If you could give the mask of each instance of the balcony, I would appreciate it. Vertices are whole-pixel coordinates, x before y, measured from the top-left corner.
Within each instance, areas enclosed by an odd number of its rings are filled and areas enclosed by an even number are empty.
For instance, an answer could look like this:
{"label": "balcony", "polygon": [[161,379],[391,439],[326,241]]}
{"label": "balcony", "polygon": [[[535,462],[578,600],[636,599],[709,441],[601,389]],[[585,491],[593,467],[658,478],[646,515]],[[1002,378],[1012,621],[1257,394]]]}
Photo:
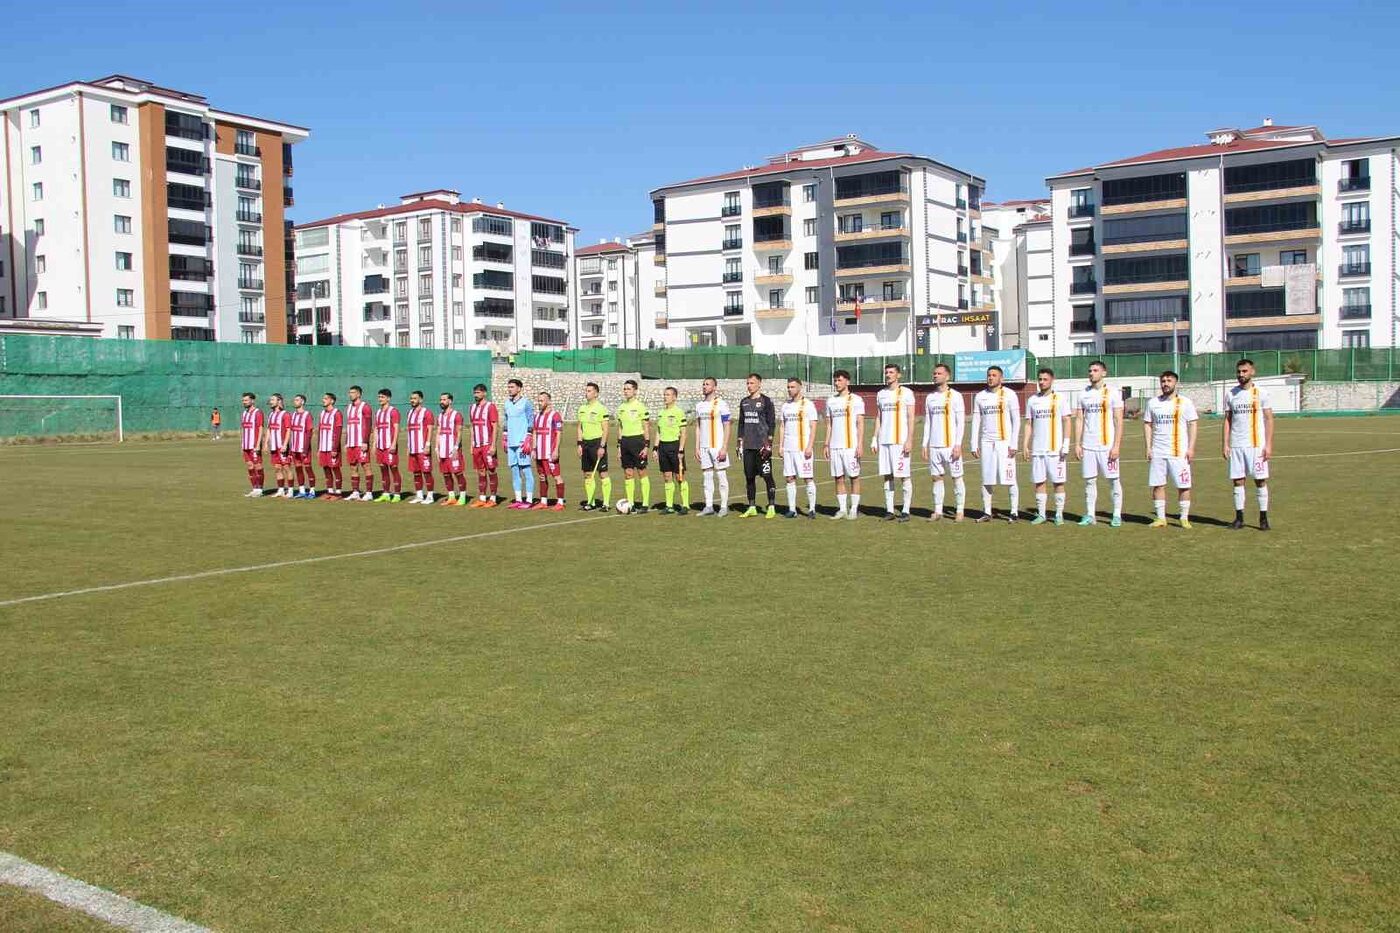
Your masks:
{"label": "balcony", "polygon": [[737,204],[723,204],[719,215],[723,218],[735,217],[740,215],[742,210],[741,205]]}
{"label": "balcony", "polygon": [[968,299],[964,298],[959,298],[957,301],[957,308],[960,310],[968,310],[970,306]]}
{"label": "balcony", "polygon": [[583,289],[579,293],[582,298],[596,297],[601,297],[603,293],[601,287],[592,287]]}
{"label": "balcony", "polygon": [[726,305],[723,309],[723,314],[725,318],[734,317],[739,317],[743,315],[744,309],[742,305]]}
{"label": "balcony", "polygon": [[363,307],[363,321],[368,323],[379,322],[383,322],[387,323],[390,319],[390,310],[387,304],[377,302],[366,303]]}
{"label": "balcony", "polygon": [[1340,310],[1340,320],[1371,320],[1371,304],[1351,304],[1349,305],[1343,305]]}
{"label": "balcony", "polygon": [[236,250],[237,255],[259,257],[263,256],[264,252],[263,247],[259,245],[244,243],[237,243]]}
{"label": "balcony", "polygon": [[1096,207],[1094,204],[1086,203],[1070,204],[1067,211],[1068,219],[1078,219],[1091,218],[1095,215]]}
{"label": "balcony", "polygon": [[260,278],[240,277],[238,280],[238,288],[244,290],[252,290],[261,291],[264,287],[264,280]]}
{"label": "balcony", "polygon": [[665,266],[667,262],[665,253],[659,252],[653,256],[653,262],[655,266]]}
{"label": "balcony", "polygon": [[788,197],[785,195],[780,197],[754,198],[751,214],[756,218],[768,216],[786,216],[791,214],[790,202]]}
{"label": "balcony", "polygon": [[654,297],[665,297],[667,293],[666,285],[662,283],[656,283],[654,286]]}
{"label": "balcony", "polygon": [[786,251],[792,250],[793,244],[787,233],[778,235],[755,235],[754,251],[759,252]]}
{"label": "balcony", "polygon": [[261,224],[263,220],[263,216],[261,212],[242,211],[238,211],[236,215],[237,221],[242,223]]}
{"label": "balcony", "polygon": [[257,157],[261,156],[260,148],[254,144],[236,143],[234,147],[235,154],[244,156]]}
{"label": "balcony", "polygon": [[868,204],[897,203],[909,203],[909,193],[907,184],[902,183],[895,185],[854,186],[843,191],[843,196],[834,199],[834,207],[850,207]]}
{"label": "balcony", "polygon": [[741,271],[727,271],[722,274],[722,284],[729,284],[736,283],[742,281],[743,275]]}
{"label": "balcony", "polygon": [[1296,220],[1270,223],[1242,224],[1226,228],[1225,245],[1238,245],[1251,243],[1298,239],[1314,239],[1320,235],[1320,229],[1316,220]]}
{"label": "balcony", "polygon": [[868,240],[890,237],[899,237],[908,236],[911,230],[902,223],[897,224],[876,224],[865,226],[839,228],[834,238],[836,242],[844,242]]}
{"label": "balcony", "polygon": [[1075,281],[1071,283],[1070,289],[1071,295],[1091,295],[1096,293],[1097,289],[1097,282],[1092,279],[1087,281]]}
{"label": "balcony", "polygon": [[795,306],[791,303],[770,303],[756,308],[754,313],[755,319],[790,319],[796,316]]}
{"label": "balcony", "polygon": [[283,194],[283,205],[289,207],[295,205],[294,192],[293,188],[290,186],[284,185]]}
{"label": "balcony", "polygon": [[962,197],[957,197],[955,201],[955,207],[959,210],[967,210],[968,203],[966,199]]}
{"label": "balcony", "polygon": [[1371,229],[1371,222],[1369,218],[1359,219],[1344,220],[1339,223],[1339,233],[1343,235],[1354,234],[1369,233]]}
{"label": "balcony", "polygon": [[262,183],[259,179],[248,176],[238,175],[235,179],[235,187],[241,189],[255,191],[260,191],[262,187]]}
{"label": "balcony", "polygon": [[[742,249],[743,244],[743,238],[732,238],[722,240],[721,249],[726,251]],[[657,254],[658,260],[662,259],[662,254]],[[658,264],[664,264],[664,262],[658,262]]]}
{"label": "balcony", "polygon": [[1072,319],[1070,326],[1070,333],[1095,333],[1098,329],[1097,318],[1093,316],[1086,318],[1080,318]]}
{"label": "balcony", "polygon": [[265,312],[240,311],[238,318],[239,322],[245,324],[254,324],[261,325],[265,324]]}
{"label": "balcony", "polygon": [[1086,243],[1072,243],[1069,248],[1069,256],[1074,257],[1091,257],[1095,255],[1097,251],[1096,245],[1093,241]]}
{"label": "balcony", "polygon": [[1348,178],[1344,178],[1339,181],[1339,192],[1346,192],[1369,191],[1371,188],[1371,179],[1369,175],[1366,176],[1356,176]]}
{"label": "balcony", "polygon": [[964,231],[958,231],[956,234],[956,241],[964,244],[968,242],[968,234]]}
{"label": "balcony", "polygon": [[1350,277],[1369,276],[1371,273],[1371,262],[1357,263],[1345,263],[1339,266],[1338,277]]}
{"label": "balcony", "polygon": [[[668,327],[669,322],[668,315],[665,313],[658,312],[654,318],[655,327],[664,329]],[[596,335],[601,337],[601,334]]]}
{"label": "balcony", "polygon": [[368,276],[364,278],[362,292],[367,295],[374,294],[387,294],[389,291],[389,280],[381,276]]}
{"label": "balcony", "polygon": [[[861,298],[860,305],[862,313],[873,312],[907,311],[909,307],[908,297],[893,295],[887,298]],[[854,314],[855,306],[854,299],[838,298],[837,313]]]}
{"label": "balcony", "polygon": [[793,282],[793,277],[790,273],[782,272],[771,272],[767,274],[755,276],[754,281],[755,285],[760,286],[784,286],[789,285]]}
{"label": "balcony", "polygon": [[1261,180],[1252,182],[1226,185],[1223,203],[1232,204],[1296,197],[1316,197],[1321,193],[1316,178],[1303,177],[1291,179]]}
{"label": "balcony", "polygon": [[911,270],[908,258],[892,257],[861,260],[857,262],[851,262],[838,266],[834,275],[839,278],[864,277],[875,277],[883,275],[900,274],[908,274]]}

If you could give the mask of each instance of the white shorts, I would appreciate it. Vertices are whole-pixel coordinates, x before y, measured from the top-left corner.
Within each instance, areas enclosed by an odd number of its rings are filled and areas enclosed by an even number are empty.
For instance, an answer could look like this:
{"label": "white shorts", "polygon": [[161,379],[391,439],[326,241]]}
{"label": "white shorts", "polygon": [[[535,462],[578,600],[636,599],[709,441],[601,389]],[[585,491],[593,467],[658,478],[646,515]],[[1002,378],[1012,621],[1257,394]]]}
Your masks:
{"label": "white shorts", "polygon": [[1087,479],[1094,479],[1101,473],[1107,479],[1116,479],[1120,477],[1119,463],[1118,459],[1109,460],[1109,450],[1095,450],[1086,448],[1083,453],[1082,468],[1082,478]]}
{"label": "white shorts", "polygon": [[1033,483],[1039,484],[1049,482],[1055,485],[1065,485],[1067,473],[1067,457],[1057,454],[1032,454],[1031,461]]}
{"label": "white shorts", "polygon": [[806,479],[813,479],[814,457],[805,456],[802,451],[790,451],[784,450],[782,454],[783,462],[783,476],[788,477],[798,477]]}
{"label": "white shorts", "polygon": [[954,478],[959,478],[963,476],[964,464],[963,457],[953,458],[953,447],[932,447],[928,449],[929,459],[929,469],[930,475],[936,478],[940,478],[947,474]]}
{"label": "white shorts", "polygon": [[1269,478],[1269,462],[1262,457],[1262,448],[1247,447],[1243,448],[1231,447],[1229,453],[1229,475],[1231,480],[1250,478],[1258,480],[1265,480]]}
{"label": "white shorts", "polygon": [[897,478],[908,478],[911,474],[911,455],[903,450],[903,444],[879,444],[878,449],[878,474],[882,476],[893,476]]}
{"label": "white shorts", "polygon": [[1152,455],[1149,467],[1149,485],[1154,488],[1164,486],[1169,475],[1175,489],[1184,490],[1192,488],[1192,464],[1184,458],[1169,457],[1157,455]]}
{"label": "white shorts", "polygon": [[1016,464],[1010,443],[1005,441],[983,441],[980,449],[981,477],[983,486],[1016,485]]}
{"label": "white shorts", "polygon": [[701,447],[698,452],[700,465],[702,470],[723,469],[728,469],[732,458],[726,454],[722,460],[719,456],[726,452],[721,449]]}
{"label": "white shorts", "polygon": [[830,458],[830,470],[833,478],[847,478],[858,479],[861,473],[861,468],[858,451],[849,449],[838,449],[834,448],[829,450]]}

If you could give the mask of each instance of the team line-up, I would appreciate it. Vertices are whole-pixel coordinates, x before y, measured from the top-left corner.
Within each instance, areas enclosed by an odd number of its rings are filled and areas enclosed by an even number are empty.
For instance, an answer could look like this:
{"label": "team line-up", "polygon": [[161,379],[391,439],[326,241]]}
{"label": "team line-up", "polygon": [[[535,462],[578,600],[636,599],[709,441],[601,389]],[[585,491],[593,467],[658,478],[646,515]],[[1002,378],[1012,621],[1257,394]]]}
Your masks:
{"label": "team line-up", "polygon": [[[692,415],[679,405],[677,389],[666,388],[663,407],[654,413],[637,397],[638,383],[626,380],[615,413],[600,401],[597,383],[587,382],[577,415],[576,445],[584,480],[583,511],[608,510],[613,494],[607,454],[614,424],[626,491],[618,510],[642,513],[652,510],[650,467],[653,453],[665,487],[663,514],[687,514],[691,500],[686,471],[688,439],[702,471],[705,504],[698,516],[728,516],[731,443],[744,472],[748,505],[740,517],[776,518],[775,448],[786,484],[787,518],[816,518],[815,455],[818,431],[836,488],[837,519],[854,520],[860,512],[862,450],[877,456],[887,521],[910,521],[916,399],[897,364],[889,364],[876,399],[873,434],[865,447],[865,399],[851,391],[850,373],[838,369],[821,417],[798,378],[787,379],[788,399],[776,408],[757,374],[750,374],[736,413],[708,377]],[[356,385],[343,412],[333,392],[322,395],[320,413],[310,412],[305,395],[294,395],[290,411],[281,394],[272,394],[265,414],[251,392],[242,396],[241,444],[253,498],[264,495],[264,455],[270,455],[279,498],[317,499],[313,452],[325,475],[324,500],[401,502],[404,489],[399,464],[400,435],[405,435],[416,504],[491,508],[499,506],[499,454],[503,444],[515,494],[507,508],[563,511],[566,495],[560,463],[565,421],[548,391],[529,400],[520,379],[510,379],[501,405],[478,383],[466,413],[456,408],[452,393],[441,393],[436,415],[426,405],[422,391],[411,392],[406,417],[400,414],[388,389],[379,390],[373,410]],[[1042,367],[1023,411],[1000,366],[987,369],[986,386],[972,397],[969,445],[963,396],[951,384],[951,369],[939,363],[923,407],[922,455],[933,481],[933,521],[945,518],[946,480],[953,480],[953,521],[965,520],[964,452],[980,464],[982,511],[976,522],[992,521],[995,487],[1008,487],[1007,521],[1019,520],[1018,460],[1029,461],[1037,500],[1033,524],[1064,524],[1065,486],[1071,447],[1086,480],[1083,526],[1096,524],[1099,475],[1110,483],[1112,528],[1122,525],[1123,492],[1119,469],[1124,417],[1123,394],[1108,385],[1102,361],[1089,366],[1089,381],[1073,402],[1056,388],[1054,372]],[[1155,515],[1151,527],[1166,527],[1166,484],[1176,487],[1179,525],[1188,529],[1199,415],[1193,402],[1178,392],[1178,374],[1167,370],[1143,414],[1143,437]],[[1274,423],[1269,395],[1254,382],[1255,364],[1246,359],[1236,365],[1237,384],[1226,393],[1221,447],[1234,493],[1234,528],[1243,528],[1247,479],[1255,483],[1261,530],[1268,530],[1268,482]],[[477,496],[468,495],[466,472],[468,458],[476,475]],[[767,508],[760,512],[755,488],[760,478],[766,486]],[[806,510],[798,512],[797,480],[805,481]],[[434,459],[446,496],[436,498]],[[379,467],[381,493],[375,498],[373,464]]]}

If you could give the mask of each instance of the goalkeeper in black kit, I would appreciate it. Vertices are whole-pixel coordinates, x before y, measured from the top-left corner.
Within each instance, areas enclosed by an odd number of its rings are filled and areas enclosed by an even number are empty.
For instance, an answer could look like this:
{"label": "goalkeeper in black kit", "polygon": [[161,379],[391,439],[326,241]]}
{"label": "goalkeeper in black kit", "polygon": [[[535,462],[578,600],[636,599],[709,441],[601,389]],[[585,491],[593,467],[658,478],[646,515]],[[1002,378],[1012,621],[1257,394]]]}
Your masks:
{"label": "goalkeeper in black kit", "polygon": [[772,471],[772,443],[776,425],[776,411],[771,398],[761,392],[762,377],[752,372],[747,378],[748,395],[739,402],[738,450],[744,467],[748,507],[741,517],[756,517],[758,513],[756,495],[756,480],[761,475],[766,485],[767,499],[766,519],[776,518],[776,489]]}

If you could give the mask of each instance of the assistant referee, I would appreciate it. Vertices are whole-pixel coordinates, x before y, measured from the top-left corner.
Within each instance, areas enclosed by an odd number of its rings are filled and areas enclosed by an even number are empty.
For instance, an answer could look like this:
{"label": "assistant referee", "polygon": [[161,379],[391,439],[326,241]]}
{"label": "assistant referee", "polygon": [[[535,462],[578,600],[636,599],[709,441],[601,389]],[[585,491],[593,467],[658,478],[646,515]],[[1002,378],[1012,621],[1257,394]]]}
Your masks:
{"label": "assistant referee", "polygon": [[[677,403],[678,391],[673,387],[667,387],[663,392],[664,406],[656,415],[657,460],[665,483],[665,505],[660,514],[687,514],[689,505],[689,487],[684,470],[685,452],[684,445],[685,431],[688,421],[686,413]],[[675,502],[679,486],[679,505]]]}
{"label": "assistant referee", "polygon": [[[647,474],[647,458],[651,432],[651,415],[644,402],[637,398],[638,385],[635,380],[629,379],[623,383],[623,400],[615,413],[619,428],[620,461],[624,471],[624,486],[626,499],[633,503],[633,512],[640,514],[648,512],[650,504],[650,480]],[[635,499],[636,483],[640,478],[641,500]]]}

